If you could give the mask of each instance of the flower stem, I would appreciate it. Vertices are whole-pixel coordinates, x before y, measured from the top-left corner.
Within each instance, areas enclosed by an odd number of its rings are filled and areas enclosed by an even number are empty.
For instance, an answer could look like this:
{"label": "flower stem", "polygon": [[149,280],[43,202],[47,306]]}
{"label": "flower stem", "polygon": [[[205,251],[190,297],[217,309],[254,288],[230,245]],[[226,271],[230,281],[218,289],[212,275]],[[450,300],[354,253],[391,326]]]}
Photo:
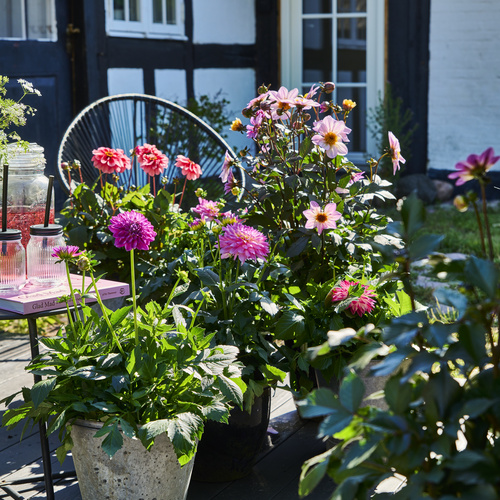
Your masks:
{"label": "flower stem", "polygon": [[486,256],[486,251],[484,235],[482,223],[479,211],[475,201],[471,201],[475,213],[478,225],[478,229],[480,234],[480,239],[483,255],[485,258]]}
{"label": "flower stem", "polygon": [[179,204],[179,210],[180,208],[182,203],[183,197],[185,190],[187,182],[187,178],[186,176],[182,192],[181,197]]}
{"label": "flower stem", "polygon": [[135,343],[137,347],[139,344],[139,336],[137,318],[137,303],[136,298],[135,275],[134,253],[134,249],[131,249],[130,252],[131,274],[131,288],[133,303],[134,330],[135,332]]}
{"label": "flower stem", "polygon": [[[77,310],[77,304],[75,295],[71,280],[69,269],[69,263],[66,261],[65,265],[68,283],[70,290],[71,297],[75,310],[76,312]],[[75,323],[74,325],[72,314],[70,313],[69,304],[66,302],[68,314],[68,318],[71,326],[72,331],[75,337],[77,333],[75,329]]]}
{"label": "flower stem", "polygon": [[101,309],[104,318],[108,328],[112,334],[113,338],[116,343],[119,350],[122,355],[125,356],[123,349],[110,322],[109,317],[106,311],[99,292],[93,273],[90,274],[92,282],[93,287],[95,292],[97,301]]}
{"label": "flower stem", "polygon": [[491,233],[488,216],[487,207],[486,192],[484,183],[480,182],[481,191],[482,197],[482,207],[485,225],[488,243],[489,259],[493,262],[493,246]]}

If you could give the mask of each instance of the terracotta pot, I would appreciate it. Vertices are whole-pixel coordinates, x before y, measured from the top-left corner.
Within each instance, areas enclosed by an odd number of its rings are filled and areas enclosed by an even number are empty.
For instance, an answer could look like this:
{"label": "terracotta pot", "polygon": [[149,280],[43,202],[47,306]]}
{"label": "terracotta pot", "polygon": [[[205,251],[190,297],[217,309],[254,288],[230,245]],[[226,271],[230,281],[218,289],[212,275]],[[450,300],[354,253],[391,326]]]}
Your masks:
{"label": "terracotta pot", "polygon": [[250,474],[267,435],[270,417],[271,389],[267,388],[261,397],[256,398],[250,413],[243,411],[236,407],[231,412],[229,419],[229,425],[210,421],[206,423],[204,433],[198,447],[193,474],[193,480],[207,482],[223,482],[230,481],[244,477]]}
{"label": "terracotta pot", "polygon": [[129,438],[123,434],[124,443],[122,448],[110,459],[101,447],[103,437],[95,438],[95,434],[103,425],[99,422],[77,420],[72,426],[71,434],[74,444],[72,453],[81,494],[83,500],[105,499],[110,500],[138,499],[147,500],[186,500],[194,459],[181,468],[172,445],[166,434],[158,435],[150,451],[146,450],[140,440]]}

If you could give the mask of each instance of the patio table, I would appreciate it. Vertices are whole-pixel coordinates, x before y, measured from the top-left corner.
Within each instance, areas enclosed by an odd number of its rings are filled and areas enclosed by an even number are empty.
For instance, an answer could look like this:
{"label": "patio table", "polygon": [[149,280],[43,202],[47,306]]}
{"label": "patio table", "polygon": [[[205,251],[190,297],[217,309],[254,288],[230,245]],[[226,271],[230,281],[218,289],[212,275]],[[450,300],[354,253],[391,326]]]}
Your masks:
{"label": "patio table", "polygon": [[[31,483],[44,479],[46,494],[48,500],[54,500],[54,494],[53,479],[72,477],[76,477],[75,471],[69,471],[60,473],[56,475],[52,474],[50,451],[47,434],[47,428],[44,422],[39,421],[39,432],[42,457],[43,471],[43,475],[36,476],[31,476],[28,478],[21,478],[11,482],[0,482],[0,488],[13,498],[18,500],[22,498],[8,486],[8,485],[26,483]],[[28,324],[31,354],[31,359],[34,359],[39,353],[37,319],[62,314],[67,312],[66,307],[37,312],[24,315],[0,309],[0,321],[5,320],[19,320],[26,319]],[[34,374],[34,383],[41,381],[41,376]]]}

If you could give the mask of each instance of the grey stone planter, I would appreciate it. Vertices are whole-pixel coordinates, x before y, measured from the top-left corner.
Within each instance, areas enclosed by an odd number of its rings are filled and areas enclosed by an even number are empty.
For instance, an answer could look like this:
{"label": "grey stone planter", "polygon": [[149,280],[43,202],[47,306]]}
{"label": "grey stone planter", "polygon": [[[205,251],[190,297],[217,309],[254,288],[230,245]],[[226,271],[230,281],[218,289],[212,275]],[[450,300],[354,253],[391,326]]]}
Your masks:
{"label": "grey stone planter", "polygon": [[148,500],[182,500],[186,498],[192,471],[194,460],[181,468],[179,464],[172,445],[165,433],[157,437],[151,449],[147,451],[139,440],[129,438],[124,435],[124,446],[110,459],[101,447],[103,437],[95,438],[95,434],[103,425],[99,422],[77,420],[72,426],[71,434],[74,444],[72,452],[82,500],[106,499],[111,500],[137,499]]}

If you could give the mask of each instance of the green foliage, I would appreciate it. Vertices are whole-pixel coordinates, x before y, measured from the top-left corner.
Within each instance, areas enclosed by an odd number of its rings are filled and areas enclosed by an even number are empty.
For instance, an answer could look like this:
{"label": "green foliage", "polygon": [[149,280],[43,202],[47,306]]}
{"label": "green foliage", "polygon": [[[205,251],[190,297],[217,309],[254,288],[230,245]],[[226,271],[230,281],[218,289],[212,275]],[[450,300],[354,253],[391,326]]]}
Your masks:
{"label": "green foliage", "polygon": [[[337,439],[335,446],[323,454],[308,460],[303,466],[300,488],[301,496],[309,494],[327,473],[337,485],[332,497],[344,500],[364,497],[385,479],[396,474],[405,479],[403,487],[391,497],[399,499],[432,498],[438,499],[469,498],[493,499],[500,497],[500,484],[497,473],[500,463],[497,441],[500,435],[500,350],[498,334],[498,311],[500,307],[500,276],[497,263],[474,256],[457,262],[436,253],[432,260],[436,274],[446,273],[449,279],[460,284],[454,289],[446,288],[438,289],[435,294],[441,308],[447,307],[455,313],[447,315],[445,320],[424,310],[416,311],[414,301],[410,311],[381,325],[381,341],[387,350],[377,352],[381,359],[371,372],[376,376],[391,375],[385,386],[386,409],[358,405],[361,380],[356,373],[343,379],[339,396],[326,389],[312,392],[301,404],[300,410],[303,415],[319,414],[325,417],[320,426],[320,436],[332,436]],[[406,275],[412,259],[435,250],[438,239],[419,236],[425,215],[414,197],[405,201],[399,232],[405,242],[405,251],[394,256],[399,262],[401,275]],[[328,425],[330,415],[343,415],[343,423],[340,427]],[[413,297],[412,281],[403,277],[408,296]],[[388,494],[376,492],[373,498],[389,498]]]}
{"label": "green foliage", "polygon": [[231,122],[231,118],[227,109],[230,102],[221,96],[222,91],[220,91],[212,98],[206,95],[202,95],[197,98],[189,98],[186,108],[209,124],[215,131],[225,138],[227,137],[227,131]]}
{"label": "green foliage", "polygon": [[[35,358],[28,367],[29,372],[45,377],[30,389],[22,389],[24,402],[20,407],[8,409],[4,414],[2,424],[11,428],[23,420],[48,423],[48,433],[58,432],[61,445],[58,456],[62,462],[71,446],[71,424],[74,419],[102,421],[103,426],[95,436],[105,436],[102,447],[111,458],[124,443],[119,428],[129,437],[138,437],[148,450],[158,434],[166,432],[172,442],[181,466],[192,459],[207,419],[226,423],[232,403],[242,405],[245,386],[240,377],[240,368],[236,362],[238,348],[228,345],[213,345],[211,335],[205,335],[203,329],[185,321],[182,315],[174,316],[175,308],[168,303],[162,306],[150,300],[144,308],[131,311],[131,306],[126,306],[114,311],[107,309],[99,298],[98,289],[90,285],[81,295],[86,296],[93,289],[100,305],[100,315],[84,304],[78,311],[76,321],[70,318],[67,326],[61,328],[57,336],[40,339],[49,350]],[[1,401],[8,405],[16,394]],[[191,318],[195,317],[195,312],[189,311]]]}
{"label": "green foliage", "polygon": [[[401,150],[406,161],[410,161],[410,154],[413,135],[419,124],[411,125],[413,118],[413,113],[409,108],[405,108],[403,101],[400,97],[396,97],[390,83],[386,83],[384,95],[380,95],[376,106],[368,111],[367,123],[368,129],[376,141],[378,157],[382,156],[389,147],[388,132],[390,131],[399,139]],[[390,158],[384,157],[380,163],[381,175],[389,175],[392,171],[392,163]]]}
{"label": "green foliage", "polygon": [[[289,362],[292,388],[309,390],[312,385],[309,374],[312,360],[307,356],[307,346],[316,346],[325,342],[330,331],[348,327],[358,329],[370,322],[376,324],[392,312],[384,300],[398,289],[397,281],[390,278],[392,264],[384,262],[378,247],[382,241],[391,248],[399,246],[399,238],[388,233],[387,228],[391,220],[374,209],[375,201],[391,201],[395,199],[390,190],[391,183],[370,171],[369,177],[345,157],[339,154],[332,158],[312,140],[316,132],[311,126],[313,112],[317,121],[322,119],[319,106],[306,109],[300,106],[290,108],[289,114],[280,120],[269,116],[262,118],[263,111],[273,106],[267,88],[261,88],[260,103],[256,98],[253,105],[243,111],[245,117],[261,123],[256,127],[254,140],[257,154],[250,154],[249,150],[240,152],[241,162],[234,162],[233,168],[243,168],[250,179],[240,200],[248,209],[247,221],[269,235],[276,261],[286,267],[287,272],[277,276],[274,291],[279,310],[274,330],[277,339],[281,340],[280,350]],[[363,286],[353,286],[347,299],[336,304],[327,299],[330,292],[344,280],[361,283],[377,293],[377,306],[373,312],[359,316],[349,311],[349,305],[363,295]],[[321,231],[316,227],[306,226],[305,211],[310,209],[314,201],[323,211],[328,204],[341,215],[334,227],[325,228]],[[330,358],[312,366],[323,371],[326,377],[341,373],[346,361],[360,345],[355,338]],[[321,85],[316,99],[334,118],[347,120],[349,113],[333,103],[321,101],[323,94]]]}

